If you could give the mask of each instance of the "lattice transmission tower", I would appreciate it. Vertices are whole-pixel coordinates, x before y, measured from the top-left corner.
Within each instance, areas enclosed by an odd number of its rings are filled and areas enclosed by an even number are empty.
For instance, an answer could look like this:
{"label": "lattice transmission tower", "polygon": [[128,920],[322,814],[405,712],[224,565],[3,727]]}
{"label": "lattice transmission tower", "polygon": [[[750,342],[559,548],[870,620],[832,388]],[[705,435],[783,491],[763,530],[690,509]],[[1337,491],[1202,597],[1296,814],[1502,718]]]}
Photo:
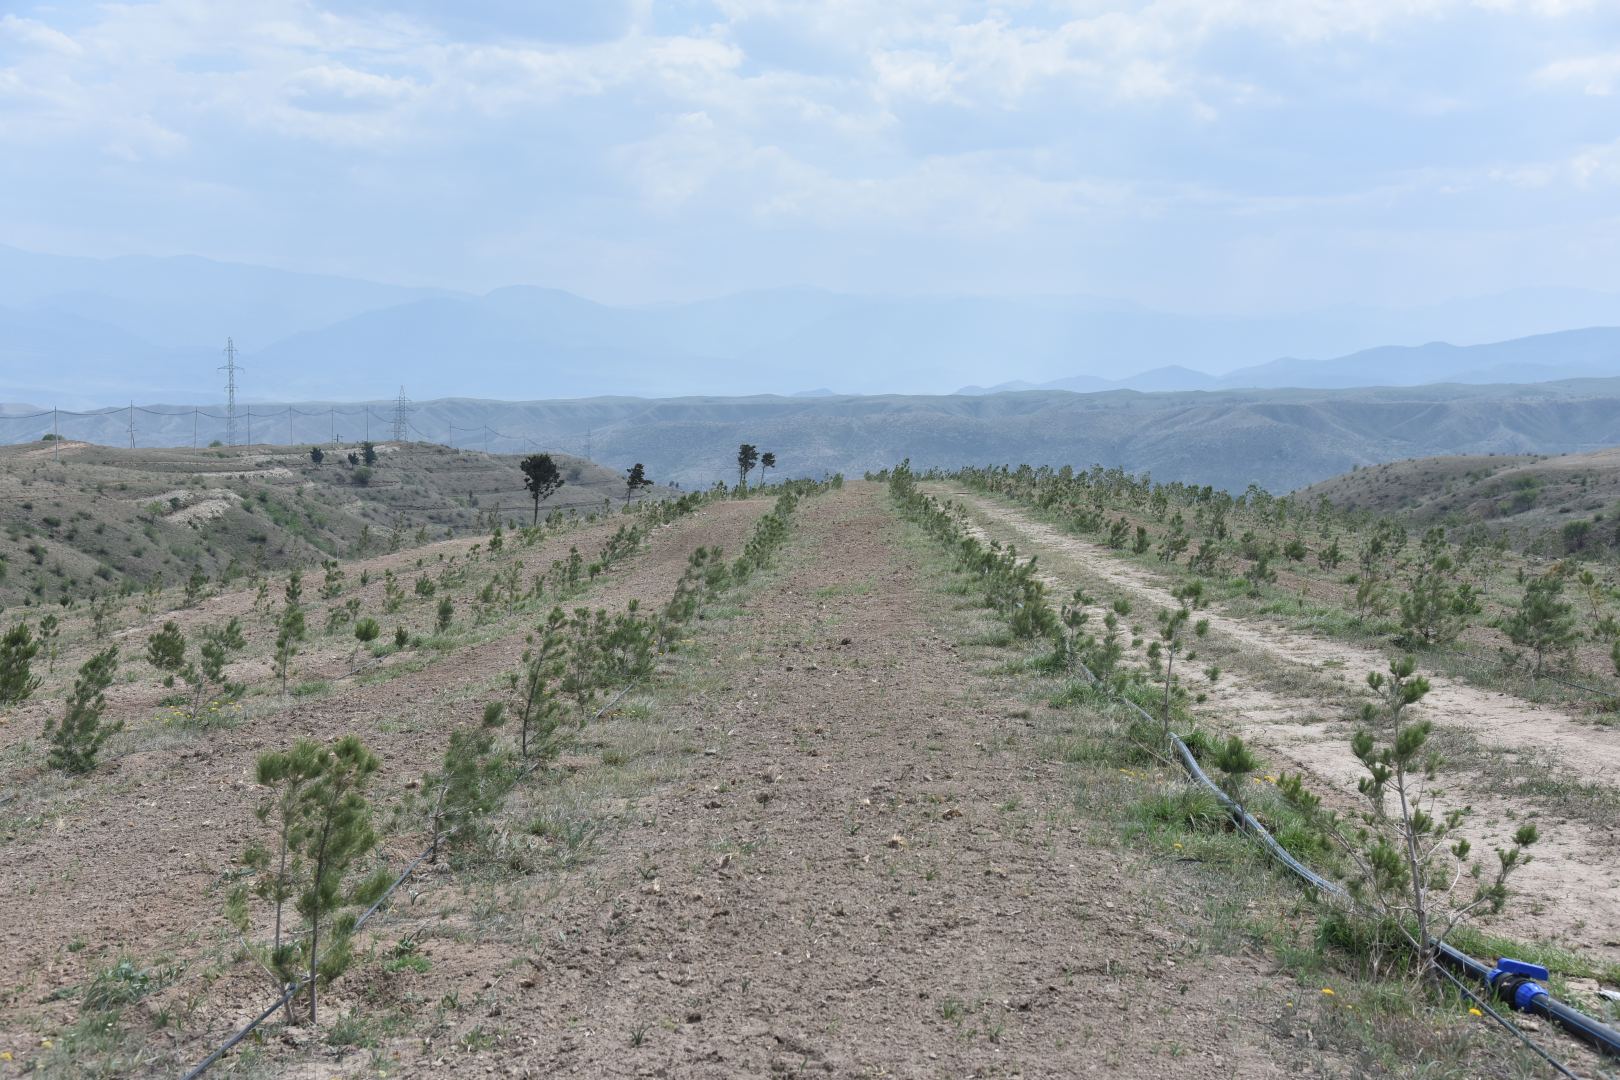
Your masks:
{"label": "lattice transmission tower", "polygon": [[227,400],[227,424],[225,441],[226,445],[237,445],[236,418],[236,393],[237,389],[236,374],[242,369],[235,362],[236,352],[233,339],[228,336],[224,354],[227,362],[218,369],[225,372],[227,377],[225,389]]}
{"label": "lattice transmission tower", "polygon": [[392,423],[392,440],[402,442],[407,440],[409,431],[408,417],[412,411],[409,401],[405,394],[403,386],[401,386],[394,408]]}

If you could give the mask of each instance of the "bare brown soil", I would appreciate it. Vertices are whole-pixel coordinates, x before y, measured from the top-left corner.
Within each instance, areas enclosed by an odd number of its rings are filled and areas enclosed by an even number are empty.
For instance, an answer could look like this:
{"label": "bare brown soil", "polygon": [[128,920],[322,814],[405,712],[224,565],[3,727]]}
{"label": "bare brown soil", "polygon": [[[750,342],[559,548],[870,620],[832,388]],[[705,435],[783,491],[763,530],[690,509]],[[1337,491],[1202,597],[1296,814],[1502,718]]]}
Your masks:
{"label": "bare brown soil", "polygon": [[[470,1020],[503,1032],[501,1046],[466,1056],[450,1036],[430,1047],[396,1042],[405,1070],[544,1076],[1304,1076],[1324,1065],[1320,1053],[1285,1034],[1298,989],[1261,957],[1196,955],[1202,917],[1195,902],[1180,912],[1175,899],[1197,890],[1177,867],[1095,841],[1077,818],[1063,768],[1032,754],[1036,730],[1026,711],[961,658],[953,641],[963,622],[929,586],[873,487],[858,484],[801,507],[801,537],[775,587],[761,590],[715,635],[713,683],[664,709],[665,721],[704,748],[681,778],[644,792],[591,869],[533,917],[535,948],[512,956],[510,971],[483,986]],[[436,968],[419,991],[431,1001],[445,984]]]}
{"label": "bare brown soil", "polygon": [[[367,1051],[293,1028],[223,1064],[224,1075],[736,1076],[805,1073],[844,1076],[1292,1076],[1356,1072],[1309,1036],[1318,1004],[1260,954],[1206,950],[1198,869],[1125,848],[1081,813],[1066,768],[1036,753],[1042,722],[955,644],[980,617],[955,610],[873,485],[854,485],[801,506],[799,534],[774,581],[748,595],[739,613],[694,629],[696,652],[667,662],[678,693],[658,702],[640,730],[665,756],[618,805],[583,861],[527,864],[504,876],[435,868],[415,878],[373,928],[357,967],[327,995],[329,1017],[390,1012]],[[174,1012],[131,1075],[170,1075],[263,1004],[265,981],[241,959],[205,976],[230,942],[220,915],[221,887],[253,826],[253,759],[298,737],[359,732],[384,762],[377,795],[390,797],[436,762],[449,727],[474,719],[523,649],[521,626],[380,682],[349,682],[196,738],[152,739],[61,791],[21,776],[25,797],[44,799],[53,819],[13,836],[0,860],[0,909],[24,915],[0,923],[0,1044],[19,1066],[43,1060],[77,1014],[75,987],[119,956],[180,961],[182,978],[136,1010],[142,1021]],[[765,501],[721,502],[661,532],[586,598],[607,608],[666,599],[694,546],[717,543],[736,551]],[[158,688],[147,678],[118,688],[114,709],[134,726],[147,725]],[[228,593],[183,616],[189,627],[251,609],[251,595]],[[419,939],[429,970],[384,970],[380,957],[402,937]],[[606,738],[588,730],[564,768],[586,770]],[[317,670],[341,666],[343,646],[329,642],[300,661]],[[39,720],[33,707],[4,729],[12,743]],[[547,542],[558,551],[591,539],[588,529]],[[415,850],[409,833],[389,842],[397,861]]]}
{"label": "bare brown soil", "polygon": [[[1197,711],[1220,730],[1235,729],[1267,751],[1276,768],[1303,772],[1333,805],[1351,806],[1360,768],[1350,751],[1347,713],[1364,695],[1364,673],[1387,668],[1387,659],[1369,650],[1313,637],[1288,628],[1204,611],[1212,632],[1242,647],[1222,655],[1226,669],[1215,683],[1193,670],[1186,677],[1209,698]],[[1492,780],[1452,768],[1450,786],[1437,800],[1438,807],[1471,806],[1474,812],[1463,831],[1484,851],[1505,844],[1527,814],[1539,818],[1542,835],[1533,860],[1515,881],[1527,898],[1486,924],[1491,929],[1526,939],[1549,941],[1612,962],[1620,958],[1620,886],[1620,842],[1613,831],[1545,812],[1532,798],[1498,796]],[[1556,710],[1430,674],[1433,690],[1418,708],[1442,727],[1455,727],[1489,744],[1537,756],[1568,775],[1611,785],[1620,771],[1620,734],[1581,723]],[[997,539],[1014,542],[1022,554],[1037,555],[1049,587],[1065,595],[1079,585],[1109,587],[1105,602],[1117,594],[1155,611],[1175,604],[1167,586],[1102,547],[1066,534],[996,500],[952,490],[951,497],[974,512]],[[1310,673],[1311,679],[1279,686],[1277,664]],[[1342,692],[1326,697],[1322,684],[1342,686]]]}

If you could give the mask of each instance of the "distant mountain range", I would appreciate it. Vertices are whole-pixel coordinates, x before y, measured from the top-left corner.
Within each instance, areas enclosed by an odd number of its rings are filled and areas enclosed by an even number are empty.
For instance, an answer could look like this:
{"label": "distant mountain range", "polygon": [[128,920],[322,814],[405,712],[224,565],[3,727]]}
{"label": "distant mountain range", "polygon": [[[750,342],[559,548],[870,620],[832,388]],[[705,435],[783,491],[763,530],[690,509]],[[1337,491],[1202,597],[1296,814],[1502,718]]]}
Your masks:
{"label": "distant mountain range", "polygon": [[1288,387],[1317,389],[1454,383],[1471,385],[1529,383],[1620,375],[1620,327],[1592,327],[1469,346],[1435,342],[1419,346],[1381,346],[1326,360],[1285,358],[1215,376],[1180,366],[1165,366],[1119,380],[1083,375],[1036,384],[1016,381],[990,387],[964,386],[959,394],[983,394],[1041,389],[1092,392],[1113,389],[1164,391],[1283,388]]}
{"label": "distant mountain range", "polygon": [[[837,470],[854,476],[910,458],[917,467],[1029,463],[1084,468],[1096,463],[1240,491],[1251,483],[1282,492],[1371,464],[1438,454],[1564,453],[1620,444],[1620,378],[1513,386],[1448,386],[1339,390],[1236,390],[1147,394],[1126,390],[1087,394],[1045,390],[991,395],[628,398],[618,397],[523,402],[447,399],[418,402],[408,419],[411,438],[500,453],[550,450],[589,457],[618,471],[640,461],[655,480],[698,486],[734,478],[735,447],[744,440],[777,454],[780,476],[817,476]],[[364,406],[302,403],[253,406],[252,437],[273,443],[324,442],[334,430],[347,438],[386,438],[392,411],[386,401]],[[62,418],[65,437],[125,445],[131,420],[140,446],[204,443],[223,434],[222,421],[168,405]],[[51,431],[52,415],[15,416],[23,410],[0,407],[0,442],[27,441]]]}
{"label": "distant mountain range", "polygon": [[382,398],[404,386],[412,397],[562,398],[622,394],[641,396],[795,394],[810,386],[857,393],[947,392],[956,387],[1173,390],[1292,385],[1307,387],[1620,375],[1608,327],[1620,325],[1620,296],[1570,289],[1527,290],[1410,310],[1339,309],[1294,315],[1242,317],[1172,313],[1094,297],[853,296],[808,288],[772,289],[679,304],[611,307],[554,289],[516,286],[478,295],[442,289],[410,288],[187,257],[93,259],[43,255],[0,246],[0,398],[79,408],[132,399],[188,403],[220,400],[219,353],[228,335],[240,349],[242,397],[253,400]]}

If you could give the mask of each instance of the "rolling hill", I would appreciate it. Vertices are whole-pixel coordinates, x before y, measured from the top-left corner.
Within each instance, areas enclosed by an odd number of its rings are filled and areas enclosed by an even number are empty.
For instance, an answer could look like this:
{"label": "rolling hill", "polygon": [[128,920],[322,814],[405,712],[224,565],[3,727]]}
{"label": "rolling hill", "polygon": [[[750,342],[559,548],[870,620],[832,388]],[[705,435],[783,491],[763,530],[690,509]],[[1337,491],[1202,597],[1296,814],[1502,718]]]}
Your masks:
{"label": "rolling hill", "polygon": [[[530,401],[447,399],[416,403],[409,421],[414,438],[501,453],[546,449],[592,458],[618,470],[642,461],[654,479],[696,486],[734,479],[734,450],[744,440],[776,453],[784,476],[854,475],[887,467],[908,456],[918,468],[994,463],[1106,464],[1240,491],[1253,482],[1274,491],[1292,490],[1364,465],[1436,454],[1580,453],[1620,443],[1620,380],[1589,380],[1521,386],[1440,386],[1351,390],[1278,390],[1168,393],[1035,391],[984,396],[885,396],[612,398]],[[323,443],[334,429],[348,436],[387,431],[389,405],[351,406],[303,403],[290,413],[286,406],[254,407],[256,438]],[[192,410],[134,411],[139,444],[188,444],[193,440]],[[121,409],[64,420],[61,431],[70,437],[117,444],[126,440],[130,414]],[[35,440],[52,429],[48,413],[23,419],[0,418],[0,440]],[[221,421],[201,419],[201,443],[222,435]]]}
{"label": "rolling hill", "polygon": [[[493,512],[527,522],[532,506],[515,459],[421,444],[381,444],[375,467],[351,466],[345,456],[359,446],[328,448],[323,464],[316,465],[303,448],[264,446],[203,449],[122,449],[76,442],[46,442],[0,448],[0,608],[57,603],[60,598],[131,584],[143,586],[160,577],[175,586],[197,568],[210,577],[251,567],[313,566],[326,559],[387,550],[473,527]],[[568,482],[545,506],[594,510],[606,497],[623,498],[622,476],[576,458],[559,460]]]}
{"label": "rolling hill", "polygon": [[1321,497],[1342,508],[1397,514],[1416,526],[1480,524],[1516,545],[1550,555],[1597,554],[1620,546],[1620,446],[1591,452],[1562,454],[1450,455],[1402,460],[1358,469],[1310,486],[1299,493],[1311,502]]}

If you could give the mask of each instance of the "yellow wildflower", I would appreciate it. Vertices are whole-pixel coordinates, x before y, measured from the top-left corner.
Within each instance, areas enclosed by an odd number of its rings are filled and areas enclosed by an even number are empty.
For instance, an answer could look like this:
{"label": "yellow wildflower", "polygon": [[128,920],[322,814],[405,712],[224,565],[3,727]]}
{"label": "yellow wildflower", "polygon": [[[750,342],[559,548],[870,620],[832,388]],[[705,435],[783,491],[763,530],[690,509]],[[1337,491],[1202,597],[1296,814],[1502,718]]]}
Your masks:
{"label": "yellow wildflower", "polygon": [[1477,1017],[1482,1017],[1484,1014],[1478,1007],[1470,1007],[1468,1011],[1470,1015]]}
{"label": "yellow wildflower", "polygon": [[1321,991],[1322,994],[1328,996],[1335,996],[1335,991],[1330,987],[1323,987]]}

